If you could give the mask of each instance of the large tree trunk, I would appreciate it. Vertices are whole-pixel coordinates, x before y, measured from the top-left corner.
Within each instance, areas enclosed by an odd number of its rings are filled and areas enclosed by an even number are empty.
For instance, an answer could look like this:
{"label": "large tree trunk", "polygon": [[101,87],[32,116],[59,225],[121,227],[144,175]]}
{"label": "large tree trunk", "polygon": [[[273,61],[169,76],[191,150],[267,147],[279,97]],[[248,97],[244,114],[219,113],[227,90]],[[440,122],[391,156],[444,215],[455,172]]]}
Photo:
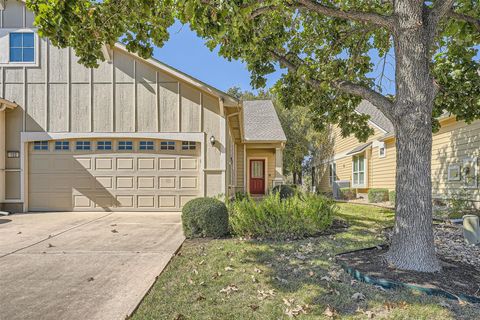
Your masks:
{"label": "large tree trunk", "polygon": [[428,24],[423,6],[416,0],[394,1],[397,18],[394,39],[396,62],[396,98],[394,110],[389,116],[395,126],[397,154],[396,199],[396,210],[395,223],[390,251],[387,256],[388,261],[400,269],[428,272],[440,271],[440,264],[435,253],[432,218],[431,161],[432,133],[432,126],[431,119],[435,94],[435,89],[429,68],[430,47],[433,37],[432,31]]}

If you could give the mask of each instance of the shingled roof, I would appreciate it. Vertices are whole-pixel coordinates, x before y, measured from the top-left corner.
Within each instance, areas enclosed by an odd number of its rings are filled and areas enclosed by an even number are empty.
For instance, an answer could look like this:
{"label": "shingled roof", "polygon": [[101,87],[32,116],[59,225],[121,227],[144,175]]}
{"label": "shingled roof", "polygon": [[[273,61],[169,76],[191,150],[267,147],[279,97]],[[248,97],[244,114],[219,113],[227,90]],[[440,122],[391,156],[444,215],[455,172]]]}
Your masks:
{"label": "shingled roof", "polygon": [[365,114],[370,116],[370,121],[374,124],[382,129],[388,133],[394,133],[394,129],[393,125],[374,105],[364,99],[355,110],[361,114]]}
{"label": "shingled roof", "polygon": [[264,142],[276,141],[283,142],[287,140],[274,106],[271,100],[252,100],[250,101],[243,101],[244,125],[244,136],[246,141]]}

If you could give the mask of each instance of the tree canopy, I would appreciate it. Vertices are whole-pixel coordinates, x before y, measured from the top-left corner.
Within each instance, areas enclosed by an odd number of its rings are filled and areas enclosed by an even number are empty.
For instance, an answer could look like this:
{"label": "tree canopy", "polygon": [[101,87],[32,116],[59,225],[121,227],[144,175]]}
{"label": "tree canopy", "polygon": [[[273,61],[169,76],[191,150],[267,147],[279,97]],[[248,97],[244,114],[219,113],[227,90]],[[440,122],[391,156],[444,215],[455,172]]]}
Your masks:
{"label": "tree canopy", "polygon": [[[284,105],[300,105],[310,107],[311,115],[319,127],[331,122],[340,124],[344,135],[354,134],[363,141],[371,132],[367,124],[367,116],[353,112],[361,99],[367,99],[380,108],[394,100],[396,96],[385,96],[375,90],[374,79],[368,77],[375,67],[371,58],[372,50],[376,50],[380,57],[385,57],[393,48],[393,1],[379,0],[332,0],[326,1],[300,0],[106,0],[101,2],[93,0],[27,0],[28,7],[36,13],[36,23],[41,35],[48,37],[57,46],[74,48],[82,63],[88,66],[95,66],[103,59],[102,44],[112,45],[120,39],[126,44],[127,49],[146,58],[152,54],[154,45],[161,46],[169,39],[168,29],[176,19],[189,24],[205,41],[209,48],[219,47],[219,54],[229,59],[239,59],[246,62],[251,73],[253,86],[258,89],[266,84],[265,77],[278,67],[277,63],[289,70],[277,84],[277,92]],[[448,111],[469,122],[480,117],[480,84],[478,49],[480,42],[480,2],[474,0],[420,1],[428,12],[450,5],[443,16],[431,47],[431,67],[438,89],[433,117]]]}

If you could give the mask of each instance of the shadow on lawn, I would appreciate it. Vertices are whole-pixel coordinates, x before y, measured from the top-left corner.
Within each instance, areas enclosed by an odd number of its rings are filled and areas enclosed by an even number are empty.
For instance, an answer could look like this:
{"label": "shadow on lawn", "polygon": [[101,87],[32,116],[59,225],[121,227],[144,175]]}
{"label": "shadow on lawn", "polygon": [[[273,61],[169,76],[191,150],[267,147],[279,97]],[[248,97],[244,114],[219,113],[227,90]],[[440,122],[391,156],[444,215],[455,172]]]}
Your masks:
{"label": "shadow on lawn", "polygon": [[[350,223],[351,227],[347,233],[325,236],[298,241],[284,242],[251,241],[252,247],[247,254],[248,259],[259,265],[270,280],[268,284],[277,291],[294,296],[307,289],[314,293],[311,301],[304,302],[314,306],[313,314],[321,315],[327,306],[332,306],[338,311],[339,315],[353,315],[359,309],[367,310],[374,304],[384,312],[386,308],[391,313],[396,308],[404,308],[421,309],[425,312],[432,308],[437,308],[439,312],[444,312],[439,304],[442,299],[413,294],[405,290],[394,290],[384,291],[369,285],[353,282],[351,277],[342,271],[340,267],[334,261],[335,254],[355,249],[363,248],[383,242],[378,237],[378,231],[391,225],[393,213],[387,209],[380,217],[357,217],[347,214],[338,215]],[[450,310],[455,319],[465,318],[462,312],[454,308]],[[362,301],[356,301],[350,297],[358,292],[364,294],[366,298]],[[369,235],[368,241],[362,241],[360,236]],[[448,302],[452,304],[457,302]],[[382,307],[386,305],[391,307]]]}

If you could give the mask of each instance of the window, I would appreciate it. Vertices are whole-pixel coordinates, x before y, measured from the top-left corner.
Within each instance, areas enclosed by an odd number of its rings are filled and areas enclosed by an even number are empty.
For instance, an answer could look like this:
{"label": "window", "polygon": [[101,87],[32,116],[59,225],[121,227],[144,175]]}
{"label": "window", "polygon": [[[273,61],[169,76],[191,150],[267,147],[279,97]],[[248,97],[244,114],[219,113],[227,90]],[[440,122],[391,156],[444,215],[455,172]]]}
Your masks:
{"label": "window", "polygon": [[133,142],[131,141],[119,141],[118,144],[118,150],[133,150]]}
{"label": "window", "polygon": [[196,148],[196,142],[192,141],[183,141],[182,144],[182,150],[195,150]]}
{"label": "window", "polygon": [[175,142],[173,141],[162,141],[160,145],[160,149],[163,150],[175,150]]}
{"label": "window", "polygon": [[110,141],[98,141],[97,144],[97,150],[112,150],[112,142]]}
{"label": "window", "polygon": [[333,183],[337,180],[336,177],[336,165],[335,163],[331,163],[329,166],[329,182],[330,186],[333,186]]}
{"label": "window", "polygon": [[35,62],[35,46],[34,33],[10,33],[10,62]]}
{"label": "window", "polygon": [[379,157],[381,158],[386,157],[386,148],[384,146],[380,146],[382,147],[379,147]]}
{"label": "window", "polygon": [[365,159],[364,155],[353,156],[353,187],[365,187]]}
{"label": "window", "polygon": [[35,141],[34,144],[33,149],[37,151],[48,151],[48,141]]}
{"label": "window", "polygon": [[139,149],[142,150],[154,150],[154,142],[152,141],[140,141],[140,145]]}
{"label": "window", "polygon": [[90,141],[77,141],[76,144],[76,150],[91,150],[91,145]]}
{"label": "window", "polygon": [[69,141],[56,141],[55,144],[55,150],[60,151],[64,151],[69,150]]}

